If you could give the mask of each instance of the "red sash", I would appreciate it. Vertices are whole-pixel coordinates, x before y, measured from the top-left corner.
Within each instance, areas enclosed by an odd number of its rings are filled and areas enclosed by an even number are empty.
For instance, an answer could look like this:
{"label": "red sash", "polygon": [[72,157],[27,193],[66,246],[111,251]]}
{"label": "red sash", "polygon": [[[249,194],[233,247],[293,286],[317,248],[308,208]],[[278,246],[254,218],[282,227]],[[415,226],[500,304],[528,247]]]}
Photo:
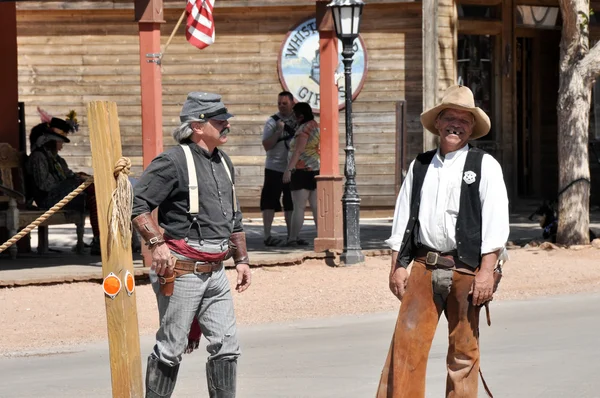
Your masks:
{"label": "red sash", "polygon": [[164,236],[165,241],[169,249],[181,255],[194,260],[208,262],[218,262],[223,261],[229,252],[229,250],[219,253],[208,253],[200,251],[194,248],[187,244],[184,239],[177,240]]}

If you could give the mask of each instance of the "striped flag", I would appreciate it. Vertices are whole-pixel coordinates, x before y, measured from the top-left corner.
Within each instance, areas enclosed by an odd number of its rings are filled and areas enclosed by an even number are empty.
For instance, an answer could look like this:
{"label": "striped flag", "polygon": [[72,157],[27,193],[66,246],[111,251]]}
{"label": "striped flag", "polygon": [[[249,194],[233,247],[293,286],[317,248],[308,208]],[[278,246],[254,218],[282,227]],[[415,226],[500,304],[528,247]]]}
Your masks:
{"label": "striped flag", "polygon": [[204,49],[215,41],[215,31],[213,17],[214,0],[188,0],[186,8],[187,17],[186,28],[186,38],[191,44],[200,49]]}

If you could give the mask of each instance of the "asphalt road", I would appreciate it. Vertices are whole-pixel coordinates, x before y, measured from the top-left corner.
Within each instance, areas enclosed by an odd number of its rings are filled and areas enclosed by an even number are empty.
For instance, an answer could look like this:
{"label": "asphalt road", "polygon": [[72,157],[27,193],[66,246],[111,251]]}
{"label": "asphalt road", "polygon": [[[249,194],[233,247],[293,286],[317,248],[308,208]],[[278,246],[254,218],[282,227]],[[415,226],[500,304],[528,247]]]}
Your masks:
{"label": "asphalt road", "polygon": [[[600,294],[567,296],[523,301],[494,302],[492,306],[492,328],[481,325],[482,370],[495,397],[600,398],[600,364],[597,337],[600,333]],[[396,314],[388,313],[246,327],[241,327],[240,332],[244,353],[239,366],[238,397],[304,397],[308,398],[333,397],[373,397],[392,333]],[[23,357],[0,358],[0,398],[52,398],[111,397],[108,343],[71,347],[69,352],[60,349],[36,353]],[[201,351],[185,357],[174,397],[207,397],[204,374],[205,351]],[[443,397],[445,378],[446,325],[442,318],[430,355],[427,385],[427,397]],[[151,337],[143,337],[141,343],[143,360],[153,345]],[[480,396],[486,396],[480,388]]]}

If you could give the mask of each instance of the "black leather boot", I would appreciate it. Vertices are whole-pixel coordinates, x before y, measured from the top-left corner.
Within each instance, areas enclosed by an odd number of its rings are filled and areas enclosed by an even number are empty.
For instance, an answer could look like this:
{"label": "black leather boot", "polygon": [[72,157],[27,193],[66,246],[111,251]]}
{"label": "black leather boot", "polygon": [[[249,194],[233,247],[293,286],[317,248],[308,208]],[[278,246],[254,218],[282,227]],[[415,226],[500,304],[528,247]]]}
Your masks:
{"label": "black leather boot", "polygon": [[237,360],[215,360],[213,361],[208,361],[206,365],[207,380],[210,398],[235,398],[236,394],[236,376]]}
{"label": "black leather boot", "polygon": [[146,398],[170,398],[175,386],[179,368],[179,364],[172,367],[159,361],[153,354],[148,357],[147,373],[146,376]]}

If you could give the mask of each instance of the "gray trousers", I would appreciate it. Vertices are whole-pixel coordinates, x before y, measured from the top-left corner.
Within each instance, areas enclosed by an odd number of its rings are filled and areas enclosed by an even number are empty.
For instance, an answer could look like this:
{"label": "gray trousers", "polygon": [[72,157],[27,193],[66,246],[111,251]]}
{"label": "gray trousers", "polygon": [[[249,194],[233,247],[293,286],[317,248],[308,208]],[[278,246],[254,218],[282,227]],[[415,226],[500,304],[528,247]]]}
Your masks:
{"label": "gray trousers", "polygon": [[208,341],[207,350],[210,354],[207,360],[236,360],[241,353],[237,338],[235,317],[232,297],[228,280],[223,269],[210,274],[189,274],[176,278],[173,295],[167,298],[159,293],[159,285],[157,281],[152,284],[157,297],[160,323],[160,327],[156,335],[156,343],[152,354],[162,362],[171,366],[176,366],[181,362],[182,356],[188,344],[188,335],[193,319],[199,319],[203,337]]}

